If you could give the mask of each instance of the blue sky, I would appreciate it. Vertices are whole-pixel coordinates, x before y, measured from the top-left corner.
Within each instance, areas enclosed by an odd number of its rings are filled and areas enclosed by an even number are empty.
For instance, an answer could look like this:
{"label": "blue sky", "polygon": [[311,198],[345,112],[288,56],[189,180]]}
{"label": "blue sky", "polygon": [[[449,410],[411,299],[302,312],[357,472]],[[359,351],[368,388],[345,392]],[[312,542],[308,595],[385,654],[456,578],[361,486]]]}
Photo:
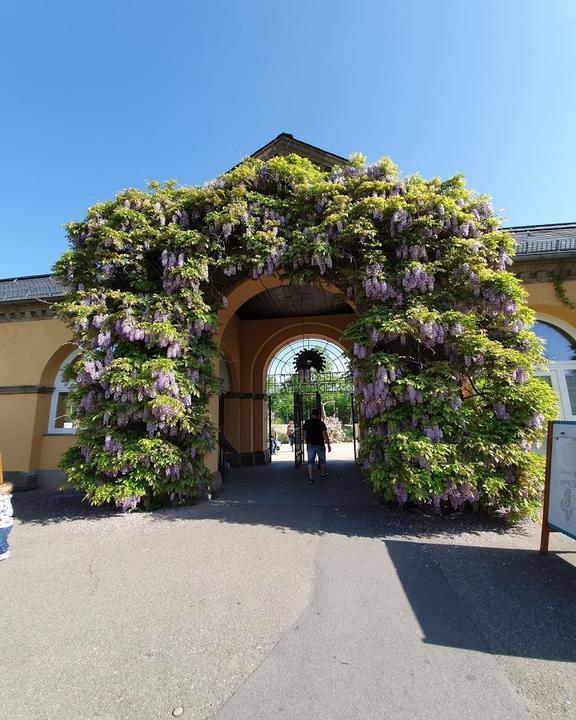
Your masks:
{"label": "blue sky", "polygon": [[576,221],[575,193],[576,151],[576,2],[572,0],[434,0],[296,0],[289,3],[173,0],[161,3],[148,0],[4,0],[0,4],[0,48],[1,98],[0,277],[46,273],[67,246],[63,224],[83,217],[88,207],[129,186],[142,187],[151,179],[176,179],[183,184],[199,184],[221,173],[283,131],[343,156],[362,151],[370,160],[389,155],[404,173],[446,177],[462,171],[473,189],[490,194],[510,225]]}

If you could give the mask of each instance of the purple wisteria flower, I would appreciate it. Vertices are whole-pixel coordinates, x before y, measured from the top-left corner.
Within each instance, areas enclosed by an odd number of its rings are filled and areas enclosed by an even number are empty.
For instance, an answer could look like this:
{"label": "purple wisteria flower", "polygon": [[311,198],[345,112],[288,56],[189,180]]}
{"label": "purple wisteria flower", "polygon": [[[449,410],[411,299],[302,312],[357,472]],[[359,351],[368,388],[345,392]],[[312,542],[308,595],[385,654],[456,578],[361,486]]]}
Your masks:
{"label": "purple wisteria flower", "polygon": [[132,495],[116,500],[116,506],[124,512],[132,511],[137,507],[142,497],[138,495]]}
{"label": "purple wisteria flower", "polygon": [[153,416],[159,420],[165,422],[173,419],[178,414],[178,410],[174,405],[166,403],[158,403],[153,407],[151,411]]}
{"label": "purple wisteria flower", "polygon": [[104,349],[108,348],[112,344],[112,340],[110,331],[102,331],[98,334],[97,341],[97,346]]}
{"label": "purple wisteria flower", "polygon": [[94,328],[99,329],[103,326],[107,319],[107,316],[102,314],[97,314],[93,316],[92,321]]}
{"label": "purple wisteria flower", "polygon": [[84,411],[90,411],[94,406],[94,402],[96,395],[95,390],[90,390],[87,394],[83,396],[79,404],[80,409]]}
{"label": "purple wisteria flower", "polygon": [[493,287],[487,287],[482,290],[481,295],[485,302],[486,310],[487,313],[494,317],[500,314],[511,315],[515,314],[517,310],[517,306],[516,303],[503,293],[499,293]]}
{"label": "purple wisteria flower", "polygon": [[366,274],[362,284],[365,293],[368,298],[384,301],[392,299],[396,300],[401,299],[401,295],[389,284],[382,278],[383,268],[381,264],[374,264],[366,267]]}
{"label": "purple wisteria flower", "polygon": [[92,450],[91,449],[84,446],[80,447],[80,451],[86,462],[90,462],[92,458],[93,454]]}
{"label": "purple wisteria flower", "polygon": [[189,228],[191,224],[190,220],[190,216],[188,212],[183,209],[176,212],[177,219],[177,223],[178,222],[185,228]]}
{"label": "purple wisteria flower", "polygon": [[429,321],[420,325],[418,329],[421,341],[430,347],[443,344],[445,340],[447,330],[444,326],[434,321]]}
{"label": "purple wisteria flower", "polygon": [[426,260],[428,257],[426,249],[424,246],[410,246],[403,244],[396,249],[396,257],[404,259],[421,260]]}
{"label": "purple wisteria flower", "polygon": [[531,429],[541,429],[543,424],[544,418],[543,414],[535,412],[527,424],[527,427]]}
{"label": "purple wisteria flower", "polygon": [[167,351],[167,358],[179,358],[182,354],[182,349],[180,343],[174,342],[168,346]]}
{"label": "purple wisteria flower", "polygon": [[154,379],[153,385],[155,389],[162,393],[171,392],[176,396],[178,393],[178,386],[176,382],[174,374],[172,372],[168,372],[161,370],[156,370],[152,372],[152,376]]}
{"label": "purple wisteria flower", "polygon": [[415,290],[422,293],[431,292],[434,288],[434,278],[427,273],[420,265],[406,270],[402,282],[403,287],[408,293]]}
{"label": "purple wisteria flower", "polygon": [[492,215],[492,209],[488,201],[481,201],[473,208],[472,213],[480,219],[484,219]]}
{"label": "purple wisteria flower", "polygon": [[391,218],[390,225],[390,235],[393,237],[405,231],[410,226],[411,220],[410,214],[405,209],[399,209],[394,212]]}
{"label": "purple wisteria flower", "polygon": [[496,403],[493,407],[495,415],[500,419],[508,419],[510,416],[507,410],[505,405],[502,403]]}
{"label": "purple wisteria flower", "polygon": [[310,262],[311,266],[315,266],[318,267],[321,275],[324,275],[327,269],[331,269],[333,265],[331,255],[322,255],[315,253],[311,258]]}
{"label": "purple wisteria flower", "polygon": [[361,377],[357,369],[354,373],[354,386],[357,393],[362,395],[362,399],[360,405],[360,410],[363,416],[367,418],[372,418],[394,407],[398,404],[398,399],[392,392],[388,383],[395,381],[397,371],[393,369],[387,369],[384,367],[379,367],[375,377],[372,382],[365,382]]}
{"label": "purple wisteria flower", "polygon": [[518,367],[512,372],[512,377],[515,383],[520,384],[525,383],[529,376],[525,369],[522,367]]}
{"label": "purple wisteria flower", "polygon": [[177,463],[173,465],[165,467],[165,473],[166,477],[170,479],[174,479],[178,480],[180,478],[181,470],[181,465]]}
{"label": "purple wisteria flower", "polygon": [[408,498],[408,493],[404,485],[402,484],[396,487],[394,491],[395,495],[397,501],[399,506],[401,507],[407,502]]}
{"label": "purple wisteria flower", "polygon": [[512,264],[512,259],[508,253],[504,250],[499,251],[498,259],[496,265],[497,268],[502,271],[506,270],[506,268]]}
{"label": "purple wisteria flower", "polygon": [[145,333],[143,329],[138,326],[135,320],[132,316],[128,316],[116,322],[116,331],[120,339],[125,340],[130,342],[141,341],[145,339]]}
{"label": "purple wisteria flower", "polygon": [[104,370],[101,362],[97,360],[85,360],[81,370],[78,375],[77,380],[80,385],[87,385],[99,382],[102,377]]}
{"label": "purple wisteria flower", "polygon": [[481,498],[481,492],[470,484],[465,482],[458,486],[454,486],[447,491],[446,495],[450,502],[454,510],[459,510],[467,503],[474,504]]}
{"label": "purple wisteria flower", "polygon": [[121,442],[115,439],[111,435],[107,434],[105,438],[104,445],[104,449],[110,454],[120,457],[123,451],[123,446]]}
{"label": "purple wisteria flower", "polygon": [[456,411],[460,409],[462,406],[463,402],[460,396],[456,396],[450,401],[450,405],[452,409]]}
{"label": "purple wisteria flower", "polygon": [[432,442],[437,443],[441,442],[443,438],[443,433],[441,429],[437,426],[427,427],[424,429],[424,433]]}

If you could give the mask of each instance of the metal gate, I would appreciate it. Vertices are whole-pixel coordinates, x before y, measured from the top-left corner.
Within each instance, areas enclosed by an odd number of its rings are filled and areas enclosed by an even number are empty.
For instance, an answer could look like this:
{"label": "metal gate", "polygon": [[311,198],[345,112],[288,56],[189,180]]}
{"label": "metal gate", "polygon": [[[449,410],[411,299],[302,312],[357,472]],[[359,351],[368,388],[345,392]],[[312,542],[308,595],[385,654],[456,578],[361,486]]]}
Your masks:
{"label": "metal gate", "polygon": [[346,415],[342,419],[348,427],[352,426],[352,440],[354,444],[354,456],[356,459],[356,418],[350,373],[320,372],[313,372],[304,379],[297,374],[268,375],[267,390],[269,399],[268,410],[268,430],[271,443],[274,414],[292,411],[292,420],[294,424],[294,463],[297,468],[305,461],[305,452],[302,427],[304,422],[309,418],[312,409],[317,409],[321,412],[332,404],[334,414],[338,405],[341,413]]}

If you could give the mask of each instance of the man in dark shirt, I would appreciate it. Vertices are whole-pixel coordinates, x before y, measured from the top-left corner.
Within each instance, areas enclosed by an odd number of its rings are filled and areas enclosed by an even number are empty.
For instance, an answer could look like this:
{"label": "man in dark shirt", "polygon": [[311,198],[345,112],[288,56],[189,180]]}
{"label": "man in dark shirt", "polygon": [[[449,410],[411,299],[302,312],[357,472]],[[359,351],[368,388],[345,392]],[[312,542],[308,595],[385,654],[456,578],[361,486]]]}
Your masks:
{"label": "man in dark shirt", "polygon": [[307,447],[307,469],[309,482],[313,484],[313,468],[317,456],[320,467],[322,479],[326,479],[326,445],[330,453],[331,447],[325,423],[320,418],[320,412],[316,409],[311,410],[311,417],[303,425],[304,440]]}

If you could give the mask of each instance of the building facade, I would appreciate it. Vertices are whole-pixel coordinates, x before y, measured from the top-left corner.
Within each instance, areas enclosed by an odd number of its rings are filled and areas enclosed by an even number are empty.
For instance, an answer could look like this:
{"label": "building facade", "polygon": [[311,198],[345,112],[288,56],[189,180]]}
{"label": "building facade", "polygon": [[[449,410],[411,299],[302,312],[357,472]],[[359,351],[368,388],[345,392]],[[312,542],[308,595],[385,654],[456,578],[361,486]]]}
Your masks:
{"label": "building facade", "polygon": [[[54,316],[53,306],[64,290],[51,275],[0,280],[0,448],[7,477],[24,487],[57,487],[65,479],[57,467],[62,453],[74,443],[74,426],[66,414],[67,387],[61,371],[77,352],[70,330]],[[298,338],[319,338],[333,341],[348,350],[341,333],[355,315],[353,307],[343,300],[335,288],[293,288],[277,277],[240,280],[228,296],[228,307],[219,312],[217,339],[221,351],[219,373],[222,380],[221,395],[210,398],[211,417],[237,451],[243,465],[269,462],[266,414],[266,370],[277,350]],[[510,228],[518,246],[511,270],[524,282],[529,304],[538,317],[534,330],[547,341],[548,371],[538,371],[559,396],[560,419],[576,420],[576,312],[569,299],[576,301],[576,223]],[[253,155],[265,160],[273,156],[295,152],[326,168],[345,163],[345,159],[301,142],[284,133]],[[206,458],[209,469],[218,476],[218,455],[216,451]]]}

